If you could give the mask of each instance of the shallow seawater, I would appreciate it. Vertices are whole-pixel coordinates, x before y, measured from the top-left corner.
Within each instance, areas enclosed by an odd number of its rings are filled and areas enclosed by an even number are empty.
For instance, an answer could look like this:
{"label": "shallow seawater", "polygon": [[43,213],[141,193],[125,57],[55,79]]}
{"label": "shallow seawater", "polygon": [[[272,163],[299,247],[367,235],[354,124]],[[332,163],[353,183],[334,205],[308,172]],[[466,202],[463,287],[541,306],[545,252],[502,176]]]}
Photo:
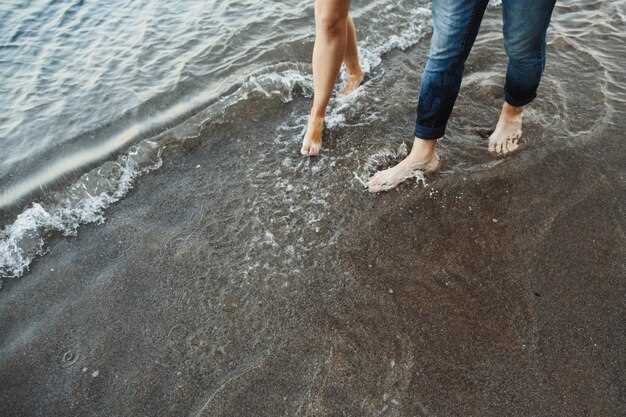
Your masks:
{"label": "shallow seawater", "polygon": [[[186,3],[182,11],[169,5],[53,3],[3,5],[5,33],[1,69],[8,80],[0,97],[8,109],[2,122],[3,152],[0,156],[0,203],[5,236],[0,243],[0,272],[6,276],[20,276],[36,255],[45,251],[45,235],[52,233],[74,234],[81,223],[103,220],[102,210],[125,195],[135,177],[158,166],[164,136],[177,142],[197,135],[204,125],[220,118],[255,117],[241,108],[254,106],[275,95],[285,102],[312,95],[309,57],[313,39],[311,22],[312,6],[304,1],[287,9],[280,3],[272,3],[257,14],[255,1],[224,4]],[[550,37],[550,66],[542,85],[543,97],[530,109],[526,126],[549,138],[527,135],[527,142],[551,144],[592,136],[595,129],[609,124],[616,105],[623,102],[622,72],[618,61],[622,46],[619,20],[623,6],[620,2],[609,5],[581,7],[569,2],[558,6]],[[354,3],[353,10],[358,26],[363,65],[370,73],[371,81],[346,100],[336,100],[327,124],[331,130],[361,126],[373,126],[392,119],[397,130],[379,136],[370,146],[389,144],[393,149],[401,139],[409,142],[420,69],[427,53],[430,14],[427,3],[416,5],[411,2]],[[501,44],[498,4],[492,4],[470,63],[444,148],[449,172],[487,170],[503,161],[485,158],[484,141],[476,139],[489,130],[501,96],[505,58]],[[275,122],[280,126],[274,146],[292,150],[303,133],[306,111]],[[332,153],[327,158],[376,158],[376,148],[362,152],[355,146],[344,154]],[[385,65],[385,55],[414,47],[391,66]],[[363,183],[371,169],[353,171],[352,177]],[[287,155],[296,165],[306,163],[293,154]],[[605,18],[586,19],[589,13]]]}
{"label": "shallow seawater", "polygon": [[[493,158],[487,153],[485,133],[494,127],[501,101],[506,58],[502,44],[500,7],[493,5],[487,11],[441,151],[446,164],[441,174],[413,179],[392,192],[371,196],[363,185],[370,173],[402,158],[410,145],[419,81],[430,38],[428,2],[355,1],[352,7],[369,80],[354,95],[331,102],[322,156],[311,160],[298,154],[313,89],[309,62],[313,39],[312,2],[191,2],[180,5],[149,3],[27,3],[0,7],[13,33],[3,31],[0,70],[12,77],[0,96],[10,110],[1,126],[5,152],[0,155],[0,274],[6,287],[0,292],[0,398],[7,415],[114,415],[272,416],[281,415],[427,416],[578,415],[621,416],[624,410],[624,292],[624,117],[626,113],[626,2],[558,2],[550,31],[547,68],[539,96],[525,115],[525,148],[508,158]],[[25,62],[29,70],[17,71],[15,62]]]}
{"label": "shallow seawater", "polygon": [[[79,224],[102,220],[102,210],[123,196],[136,176],[159,165],[159,155],[165,142],[197,136],[203,125],[221,117],[239,117],[241,107],[251,107],[274,95],[284,102],[311,95],[310,54],[313,38],[312,5],[305,1],[288,8],[279,2],[266,5],[262,13],[256,13],[257,2],[222,4],[186,3],[183,10],[166,5],[126,5],[35,3],[6,7],[3,20],[9,29],[1,68],[8,81],[0,98],[10,110],[3,125],[4,151],[0,157],[0,192],[1,222],[6,226],[0,246],[0,270],[3,276],[20,276],[36,254],[44,253],[44,236],[51,233],[74,234]],[[360,22],[363,65],[375,78],[381,78],[381,58],[385,53],[414,45],[428,33],[429,9],[411,4],[375,2],[355,5],[355,16]],[[358,97],[338,104],[329,118],[329,127],[352,125],[348,119],[369,105],[371,95],[362,91]],[[286,124],[282,136],[299,134],[304,121],[303,114],[276,123]],[[376,114],[362,114],[360,124],[376,120]],[[22,70],[19,63],[30,63]]]}

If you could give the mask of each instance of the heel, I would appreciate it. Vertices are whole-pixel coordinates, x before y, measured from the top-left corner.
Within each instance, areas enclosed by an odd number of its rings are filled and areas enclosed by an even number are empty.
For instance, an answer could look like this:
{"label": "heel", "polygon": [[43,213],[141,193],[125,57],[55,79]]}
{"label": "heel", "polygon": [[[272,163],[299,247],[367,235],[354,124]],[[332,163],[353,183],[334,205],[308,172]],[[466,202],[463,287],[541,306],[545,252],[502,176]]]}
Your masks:
{"label": "heel", "polygon": [[433,173],[437,171],[440,167],[441,163],[438,153],[435,153],[434,157],[425,165],[423,171],[426,173]]}

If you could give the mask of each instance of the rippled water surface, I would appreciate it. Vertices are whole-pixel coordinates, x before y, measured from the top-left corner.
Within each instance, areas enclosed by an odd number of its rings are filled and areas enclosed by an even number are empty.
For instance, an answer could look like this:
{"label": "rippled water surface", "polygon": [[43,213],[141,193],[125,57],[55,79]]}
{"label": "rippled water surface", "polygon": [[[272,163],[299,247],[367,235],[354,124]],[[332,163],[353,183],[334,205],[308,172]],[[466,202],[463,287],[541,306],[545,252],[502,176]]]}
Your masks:
{"label": "rippled water surface", "polygon": [[403,157],[411,143],[419,81],[430,41],[430,1],[354,1],[352,5],[367,82],[349,97],[332,99],[327,118],[323,152],[319,158],[304,158],[298,153],[312,96],[310,57],[314,39],[313,1],[2,1],[0,5],[0,281],[0,415],[15,416],[367,416],[625,416],[625,252],[626,1],[558,1],[548,38],[548,60],[539,95],[524,114],[524,148],[500,159],[488,154],[485,140],[497,120],[506,65],[499,2],[491,2],[466,68],[462,89],[440,149],[445,166],[439,174],[414,178],[391,192],[371,196],[363,186],[369,175]]}
{"label": "rippled water surface", "polygon": [[[4,110],[0,120],[0,134],[5,152],[0,155],[0,177],[5,178],[21,162],[31,169],[40,168],[48,152],[59,155],[109,139],[112,133],[124,126],[141,123],[142,128],[130,136],[146,134],[150,128],[158,128],[194,109],[188,102],[190,96],[202,94],[205,99],[195,105],[205,104],[231,82],[243,79],[247,72],[273,60],[269,55],[282,43],[297,41],[307,35],[306,19],[309,13],[306,2],[287,7],[281,2],[271,2],[262,8],[254,1],[223,2],[207,1],[165,2],[139,1],[88,2],[83,1],[11,1],[0,4],[1,29],[0,34],[0,72],[3,80],[0,92],[0,104]],[[160,116],[166,109],[177,104],[181,106],[166,117]]]}
{"label": "rippled water surface", "polygon": [[[4,149],[0,157],[0,173],[5,189],[11,173],[18,169],[22,176],[28,175],[63,156],[110,141],[112,137],[123,134],[114,145],[92,152],[100,157],[176,122],[213,101],[254,72],[266,66],[284,62],[308,62],[312,37],[312,5],[310,1],[271,2],[243,1],[210,1],[175,2],[133,1],[94,2],[76,1],[8,1],[0,5],[0,72],[3,80],[0,92],[0,104],[5,111],[0,117],[0,135]],[[367,23],[363,24],[364,34],[374,46],[387,37],[385,19],[375,18],[384,11],[385,18],[394,19],[397,32],[412,23],[400,13],[406,9],[400,5],[379,1],[357,3],[354,8],[378,23],[370,35]],[[93,158],[83,158],[82,163],[91,162]]]}
{"label": "rippled water surface", "polygon": [[[278,94],[284,102],[291,100],[294,92],[311,92],[310,56],[313,39],[313,10],[310,2],[269,2],[260,8],[258,2],[187,2],[183,4],[126,2],[111,3],[61,2],[26,2],[2,5],[2,59],[0,69],[4,78],[0,98],[5,109],[0,126],[4,152],[0,156],[0,206],[3,210],[2,222],[9,222],[33,201],[52,200],[55,208],[43,209],[45,220],[28,211],[5,231],[4,249],[18,246],[23,227],[73,231],[78,224],[99,218],[99,211],[124,194],[110,188],[158,162],[143,152],[159,153],[159,140],[139,146],[140,163],[123,154],[115,171],[97,169],[72,188],[64,189],[89,168],[115,157],[115,153],[178,124],[184,136],[196,135],[201,125],[255,91],[267,95]],[[414,45],[427,31],[428,8],[409,4],[379,2],[355,3],[355,15],[359,22],[364,67],[369,70],[380,66],[382,54]],[[3,252],[21,264],[19,252],[10,249]],[[351,106],[347,103],[336,112],[338,123],[345,118],[341,112]],[[97,198],[105,189],[119,196]],[[91,185],[86,192],[80,185],[90,178]],[[124,177],[115,177],[116,172],[124,172]]]}
{"label": "rippled water surface", "polygon": [[[163,145],[197,136],[206,127],[221,120],[255,120],[255,108],[275,96],[283,103],[312,95],[310,56],[313,38],[311,1],[275,2],[238,1],[138,2],[30,1],[2,3],[0,10],[3,29],[0,33],[0,70],[4,79],[0,91],[1,117],[0,200],[5,228],[0,246],[0,271],[6,275],[21,275],[35,254],[43,252],[44,236],[53,230],[73,235],[81,223],[102,220],[103,210],[126,194],[136,176],[159,167]],[[594,132],[618,121],[624,102],[624,2],[558,2],[549,38],[549,62],[540,97],[529,110],[526,119],[529,132],[526,143],[565,146],[594,140]],[[354,1],[353,13],[359,32],[361,59],[371,81],[349,98],[333,102],[327,124],[331,131],[392,123],[396,131],[383,133],[344,152],[335,149],[322,158],[316,169],[340,161],[365,161],[349,175],[361,185],[380,159],[387,160],[404,138],[409,140],[420,69],[424,62],[430,33],[429,2]],[[472,172],[488,169],[503,161],[486,159],[481,138],[489,129],[499,102],[506,58],[502,46],[499,4],[493,3],[486,16],[467,69],[463,88],[443,147],[449,172]],[[277,116],[274,157],[282,155],[284,166],[300,167],[304,162],[294,153],[306,120],[306,111],[297,110],[285,119]],[[312,202],[303,196],[292,203],[305,211]],[[288,184],[291,174],[282,173],[276,182]],[[315,191],[327,196],[333,193],[332,187]],[[263,160],[249,162],[269,169]]]}

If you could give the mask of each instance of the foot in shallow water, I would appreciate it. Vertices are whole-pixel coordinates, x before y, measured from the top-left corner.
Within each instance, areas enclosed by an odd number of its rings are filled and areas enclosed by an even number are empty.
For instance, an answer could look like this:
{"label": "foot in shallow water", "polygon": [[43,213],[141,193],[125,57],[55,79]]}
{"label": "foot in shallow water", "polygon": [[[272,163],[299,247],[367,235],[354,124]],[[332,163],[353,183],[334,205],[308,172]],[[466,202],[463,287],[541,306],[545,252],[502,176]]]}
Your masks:
{"label": "foot in shallow water", "polygon": [[489,136],[489,151],[502,155],[512,152],[518,149],[520,145],[519,141],[522,135],[522,119],[523,107],[515,107],[505,103],[503,106],[495,131]]}
{"label": "foot in shallow water", "polygon": [[353,74],[349,74],[345,83],[338,96],[346,96],[350,94],[354,91],[360,86],[364,79],[364,73],[362,72]]}
{"label": "foot in shallow water", "polygon": [[301,150],[301,154],[307,156],[317,156],[319,153],[321,148],[322,138],[324,126],[324,118],[310,116],[308,123]]}
{"label": "foot in shallow water", "polygon": [[368,183],[368,190],[373,193],[390,190],[406,180],[415,177],[416,171],[420,170],[427,173],[436,171],[440,163],[439,157],[435,150],[435,142],[430,140],[428,141],[416,138],[410,154],[402,161],[394,167],[381,171],[372,176]]}

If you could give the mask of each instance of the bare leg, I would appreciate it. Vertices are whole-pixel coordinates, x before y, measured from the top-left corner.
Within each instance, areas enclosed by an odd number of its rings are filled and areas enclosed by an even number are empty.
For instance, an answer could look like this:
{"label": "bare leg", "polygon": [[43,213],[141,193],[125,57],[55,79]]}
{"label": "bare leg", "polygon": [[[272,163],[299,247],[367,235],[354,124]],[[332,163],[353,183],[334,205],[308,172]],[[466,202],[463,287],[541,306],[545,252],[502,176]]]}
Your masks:
{"label": "bare leg", "polygon": [[368,186],[370,192],[377,192],[390,190],[398,185],[407,179],[412,178],[417,170],[421,170],[425,172],[433,172],[439,167],[439,158],[436,152],[436,140],[423,140],[416,137],[410,153],[406,158],[394,167],[376,173],[369,181]]}
{"label": "bare leg", "polygon": [[519,146],[519,140],[522,135],[522,123],[523,107],[515,107],[506,102],[504,104],[495,130],[489,139],[489,151],[499,154],[505,154],[516,150]]}
{"label": "bare leg", "polygon": [[301,150],[301,154],[311,156],[318,155],[320,150],[326,109],[343,60],[346,54],[349,0],[315,0],[316,38],[313,53],[313,61],[314,97],[306,133]]}
{"label": "bare leg", "polygon": [[351,93],[360,86],[364,78],[363,72],[359,62],[356,28],[351,17],[348,17],[347,28],[347,41],[346,50],[344,58],[344,62],[347,70],[347,79],[340,94],[340,95],[344,96]]}

